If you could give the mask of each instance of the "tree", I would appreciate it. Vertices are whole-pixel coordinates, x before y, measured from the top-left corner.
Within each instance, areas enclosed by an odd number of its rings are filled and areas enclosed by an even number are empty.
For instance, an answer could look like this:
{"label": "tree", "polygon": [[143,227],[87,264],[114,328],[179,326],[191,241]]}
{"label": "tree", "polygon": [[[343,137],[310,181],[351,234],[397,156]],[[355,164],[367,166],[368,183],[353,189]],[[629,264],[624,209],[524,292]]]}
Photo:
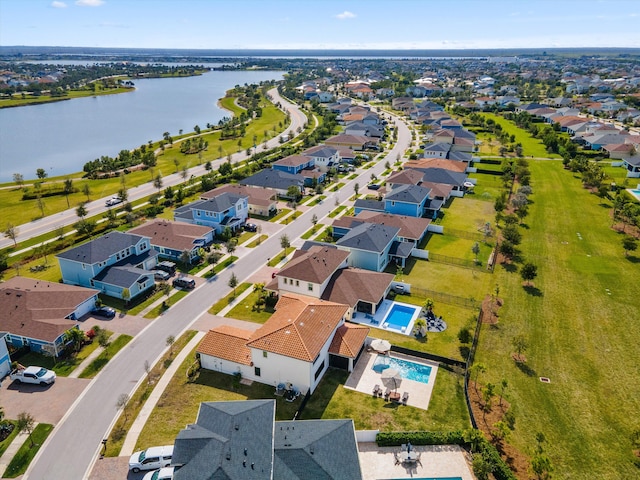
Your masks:
{"label": "tree", "polygon": [[512,337],[512,345],[516,351],[516,355],[514,359],[518,362],[522,362],[526,361],[524,354],[528,347],[528,342],[525,336],[521,334]]}
{"label": "tree", "polygon": [[40,194],[38,194],[36,201],[36,205],[37,205],[41,213],[41,216],[44,216],[44,207],[45,205],[43,200]]}
{"label": "tree", "polygon": [[35,445],[32,438],[32,434],[35,422],[35,420],[32,415],[27,412],[22,412],[18,414],[16,426],[18,433],[27,432],[28,434],[32,449]]}
{"label": "tree", "polygon": [[95,221],[87,220],[83,219],[73,225],[74,228],[80,236],[90,236],[95,229],[97,225]]}
{"label": "tree", "polygon": [[354,187],[354,191],[355,195],[358,195],[359,190],[360,186],[359,183],[355,183]]}
{"label": "tree", "polygon": [[537,275],[537,268],[534,264],[527,262],[522,266],[521,271],[521,276],[524,281],[530,286],[531,281],[535,279]]}
{"label": "tree", "polygon": [[83,344],[86,337],[84,332],[78,328],[71,328],[67,333],[67,340],[71,345],[74,352],[79,352]]}
{"label": "tree", "polygon": [[230,238],[225,244],[225,248],[228,254],[231,255],[235,252],[237,246],[237,242],[235,238]]}
{"label": "tree", "polygon": [[313,214],[311,221],[311,222],[313,226],[314,232],[316,227],[316,226],[318,222],[318,218],[316,214]]}
{"label": "tree", "polygon": [[486,371],[486,367],[484,364],[480,363],[475,363],[471,368],[471,372],[474,376],[474,387],[476,391],[477,394],[478,392],[478,380],[480,373],[485,373]]}
{"label": "tree", "polygon": [[76,209],[76,213],[78,217],[82,220],[85,218],[88,212],[84,202],[81,202]]}
{"label": "tree", "polygon": [[82,192],[87,198],[87,202],[91,201],[90,200],[91,189],[90,188],[89,183],[84,183],[82,188]]}
{"label": "tree", "polygon": [[510,259],[514,256],[516,252],[515,247],[512,243],[506,240],[505,240],[500,244],[499,248],[499,252],[506,257]]}
{"label": "tree", "polygon": [[13,176],[13,181],[22,189],[24,189],[24,177],[22,174],[18,173],[14,173]]}
{"label": "tree", "polygon": [[109,208],[105,213],[104,217],[107,221],[107,223],[109,227],[113,227],[117,225],[117,214],[114,209]]}
{"label": "tree", "polygon": [[637,248],[637,240],[634,238],[629,236],[625,236],[622,241],[622,245],[624,250],[625,250],[625,256],[628,256],[630,251],[635,251]]}
{"label": "tree", "polygon": [[36,172],[37,178],[42,180],[43,179],[47,178],[48,175],[45,169],[41,168],[38,168]]}
{"label": "tree", "polygon": [[286,251],[290,246],[290,240],[287,234],[284,234],[280,236],[280,243],[282,248]]}
{"label": "tree", "polygon": [[236,288],[238,284],[238,279],[234,272],[231,276],[228,282],[228,286],[233,289],[233,295],[235,298],[236,294]]}
{"label": "tree", "polygon": [[472,253],[474,253],[475,257],[475,262],[477,265],[478,261],[478,254],[480,253],[480,249],[478,241],[477,243],[476,241],[472,247]]}
{"label": "tree", "polygon": [[163,182],[161,173],[158,173],[155,178],[153,182],[153,186],[159,191],[161,190],[163,186]]}
{"label": "tree", "polygon": [[505,390],[508,388],[508,382],[506,379],[502,379],[501,381],[500,388],[501,386],[500,395],[499,405],[502,406],[502,403],[504,395]]}
{"label": "tree", "polygon": [[104,349],[108,347],[110,343],[109,339],[109,335],[105,330],[101,329],[97,332],[96,339],[97,340],[100,347]]}
{"label": "tree", "polygon": [[3,235],[8,238],[12,240],[14,244],[14,247],[17,246],[17,237],[19,233],[19,229],[16,227],[11,223],[7,223],[5,230],[3,231]]}
{"label": "tree", "polygon": [[74,189],[73,184],[73,180],[70,178],[66,178],[63,183],[63,192],[66,198],[68,208],[70,207],[69,200],[69,194],[73,193]]}
{"label": "tree", "polygon": [[149,361],[147,360],[145,360],[144,365],[144,369],[146,373],[147,377],[147,380],[148,384],[151,384],[151,374],[150,376],[151,370],[151,365]]}
{"label": "tree", "polygon": [[173,346],[175,342],[175,338],[173,335],[169,335],[166,339],[166,345],[169,347],[170,351],[170,358],[173,354]]}
{"label": "tree", "polygon": [[472,465],[473,471],[476,476],[478,480],[486,480],[489,478],[489,474],[493,472],[494,468],[493,463],[488,459],[487,459],[483,453],[473,453]]}
{"label": "tree", "polygon": [[521,244],[522,236],[518,229],[517,225],[506,225],[502,231],[502,235],[505,240],[515,245]]}
{"label": "tree", "polygon": [[120,410],[122,410],[125,417],[125,423],[128,419],[128,414],[129,396],[127,393],[123,393],[119,395],[119,396],[116,403],[116,407]]}

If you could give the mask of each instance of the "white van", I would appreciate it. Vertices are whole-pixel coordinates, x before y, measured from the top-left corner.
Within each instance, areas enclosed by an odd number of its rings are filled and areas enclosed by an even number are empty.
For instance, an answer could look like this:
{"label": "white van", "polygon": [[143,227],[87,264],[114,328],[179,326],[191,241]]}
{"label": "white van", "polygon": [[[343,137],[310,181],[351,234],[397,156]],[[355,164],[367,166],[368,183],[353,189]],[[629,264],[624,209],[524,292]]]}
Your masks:
{"label": "white van", "polygon": [[129,464],[129,469],[136,473],[142,470],[151,470],[158,469],[169,466],[171,462],[174,446],[172,445],[163,446],[151,447],[143,451],[136,452],[130,457]]}

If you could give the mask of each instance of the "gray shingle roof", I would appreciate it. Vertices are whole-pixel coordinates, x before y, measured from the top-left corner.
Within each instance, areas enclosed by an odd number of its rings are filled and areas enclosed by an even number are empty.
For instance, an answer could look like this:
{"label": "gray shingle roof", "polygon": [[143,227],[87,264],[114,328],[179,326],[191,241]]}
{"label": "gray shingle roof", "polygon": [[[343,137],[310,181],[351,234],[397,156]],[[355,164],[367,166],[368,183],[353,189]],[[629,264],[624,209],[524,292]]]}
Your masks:
{"label": "gray shingle roof", "polygon": [[300,175],[296,174],[291,174],[279,170],[265,169],[241,181],[240,184],[245,185],[252,185],[262,187],[267,187],[282,190],[286,190],[291,186],[302,186],[304,182],[304,178]]}
{"label": "gray shingle roof", "polygon": [[383,252],[388,245],[395,239],[400,229],[395,227],[368,223],[363,223],[351,229],[351,230],[335,244],[343,247],[352,248],[379,253]]}
{"label": "gray shingle roof", "polygon": [[113,254],[135,245],[143,238],[148,238],[137,235],[115,231],[109,233],[84,244],[56,255],[56,257],[91,264],[107,260]]}
{"label": "gray shingle roof", "polygon": [[426,152],[448,152],[451,148],[451,144],[444,142],[440,142],[442,143],[431,143],[424,145],[423,149],[426,155]]}
{"label": "gray shingle roof", "polygon": [[451,185],[460,186],[466,181],[467,177],[466,173],[460,173],[440,168],[432,168],[430,169],[419,169],[424,172],[423,181],[428,182],[439,183]]}
{"label": "gray shingle roof", "polygon": [[431,189],[416,185],[405,184],[398,186],[385,195],[385,201],[395,201],[416,204],[421,204],[424,200],[428,198],[431,191]]}
{"label": "gray shingle roof", "polygon": [[384,202],[375,200],[361,199],[357,199],[354,203],[354,208],[360,208],[368,210],[380,211],[384,211]]}
{"label": "gray shingle roof", "polygon": [[100,272],[94,279],[97,281],[124,288],[129,288],[143,276],[153,279],[151,272],[139,268],[123,266],[112,266],[114,267],[107,268]]}
{"label": "gray shingle roof", "polygon": [[334,147],[323,145],[317,145],[319,146],[312,147],[302,152],[303,155],[314,157],[323,158],[329,158],[335,155],[339,151]]}
{"label": "gray shingle roof", "polygon": [[408,258],[415,245],[411,242],[394,241],[390,249],[389,254],[392,255],[403,258]]}
{"label": "gray shingle roof", "polygon": [[204,200],[198,200],[183,206],[176,209],[174,213],[178,216],[192,210],[200,210],[214,212],[222,212],[234,207],[239,200],[243,198],[247,199],[248,196],[237,195],[229,192],[225,192],[210,199]]}

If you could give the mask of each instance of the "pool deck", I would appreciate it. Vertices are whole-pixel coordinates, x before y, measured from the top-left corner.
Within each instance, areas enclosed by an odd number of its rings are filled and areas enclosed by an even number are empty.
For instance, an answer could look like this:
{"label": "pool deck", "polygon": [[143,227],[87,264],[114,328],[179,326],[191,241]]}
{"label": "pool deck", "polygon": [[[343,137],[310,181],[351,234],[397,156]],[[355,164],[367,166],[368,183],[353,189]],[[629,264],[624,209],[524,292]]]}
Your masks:
{"label": "pool deck", "polygon": [[[421,311],[421,307],[415,305],[399,302],[391,301],[384,299],[376,311],[375,315],[367,314],[360,312],[354,312],[351,321],[357,323],[372,327],[407,335],[411,335],[412,333],[414,323],[420,314]],[[386,325],[385,318],[391,308],[395,304],[408,307],[416,310],[412,316],[412,319],[404,330],[391,327],[393,326]]]}
{"label": "pool deck", "polygon": [[637,189],[627,189],[627,192],[639,202],[640,202],[640,193],[635,193],[639,191],[640,191],[640,183]]}
{"label": "pool deck", "polygon": [[[432,368],[428,384],[402,378],[400,387],[396,390],[402,395],[406,391],[409,395],[407,405],[427,410],[437,375],[438,367],[437,363],[411,357],[393,352],[390,356],[430,366]],[[374,371],[372,367],[378,354],[376,353],[363,352],[350,376],[345,383],[345,388],[357,391],[369,395],[373,395],[373,389],[377,383],[384,391],[385,389],[380,374]],[[381,408],[386,404],[394,402],[385,401],[384,397],[379,398]]]}
{"label": "pool deck", "polygon": [[400,452],[400,447],[379,447],[374,443],[359,443],[358,447],[362,476],[364,480],[416,478],[444,478],[459,477],[463,480],[474,480],[475,478],[471,472],[468,455],[462,448],[456,445],[420,446],[414,446],[413,450],[421,453],[421,459],[420,464],[409,465],[403,464],[395,464],[394,452]]}

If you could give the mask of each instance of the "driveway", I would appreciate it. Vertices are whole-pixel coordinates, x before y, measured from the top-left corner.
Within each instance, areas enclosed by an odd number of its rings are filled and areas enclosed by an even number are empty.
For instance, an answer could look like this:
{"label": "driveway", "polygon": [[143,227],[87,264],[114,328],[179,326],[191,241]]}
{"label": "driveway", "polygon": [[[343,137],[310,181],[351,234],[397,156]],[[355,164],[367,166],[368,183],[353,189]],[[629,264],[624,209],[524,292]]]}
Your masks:
{"label": "driveway", "polygon": [[141,480],[147,472],[141,472],[137,473],[129,472],[128,465],[129,457],[111,457],[107,458],[102,458],[97,460],[88,478],[90,480],[111,480],[116,479]]}
{"label": "driveway", "polygon": [[3,408],[6,418],[16,419],[21,412],[29,412],[37,422],[56,425],[66,413],[74,402],[82,393],[91,380],[87,379],[77,379],[58,377],[53,385],[47,386],[24,384],[9,381],[8,376],[0,388],[0,404]]}
{"label": "driveway", "polygon": [[110,319],[88,315],[82,317],[79,321],[79,325],[82,330],[85,331],[91,330],[96,325],[103,329],[106,329],[119,334],[126,334],[134,337],[150,324],[152,320],[137,316],[119,313],[114,318]]}

